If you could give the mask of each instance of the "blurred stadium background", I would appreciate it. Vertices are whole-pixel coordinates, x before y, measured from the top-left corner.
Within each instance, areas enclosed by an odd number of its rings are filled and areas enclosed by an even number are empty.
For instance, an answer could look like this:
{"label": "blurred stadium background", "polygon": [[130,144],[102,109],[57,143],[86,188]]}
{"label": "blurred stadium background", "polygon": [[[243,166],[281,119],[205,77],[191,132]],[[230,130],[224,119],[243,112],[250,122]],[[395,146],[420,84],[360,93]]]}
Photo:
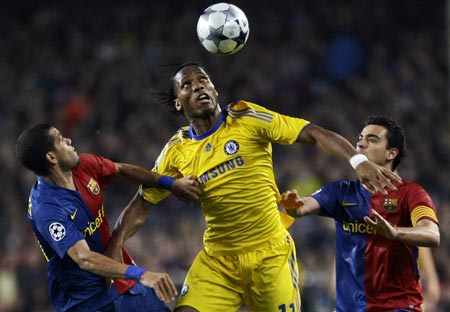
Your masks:
{"label": "blurred stadium background", "polygon": [[[195,32],[198,15],[208,6],[218,1],[135,0],[131,1],[78,1],[30,0],[3,2],[0,6],[0,138],[0,193],[0,312],[36,312],[53,311],[48,299],[45,263],[26,218],[28,195],[34,176],[21,168],[15,158],[14,143],[19,133],[34,122],[50,122],[71,138],[78,151],[96,152],[115,160],[150,167],[168,138],[186,121],[172,117],[161,107],[156,106],[150,95],[150,88],[166,89],[172,66],[189,60],[203,64],[210,72],[224,105],[235,99],[247,99],[283,113],[303,117],[340,133],[354,143],[367,116],[371,114],[390,114],[404,125],[410,153],[399,170],[403,177],[421,183],[432,195],[438,209],[441,225],[441,247],[433,250],[442,288],[442,296],[438,311],[450,311],[450,190],[449,181],[450,129],[448,65],[448,4],[441,0],[427,2],[416,0],[288,1],[234,1],[249,17],[250,37],[245,48],[233,56],[215,56],[202,49]],[[204,224],[199,207],[185,205],[173,197],[153,209],[145,226],[128,244],[138,263],[156,271],[167,271],[181,285],[190,262],[201,247]],[[333,295],[329,290],[334,251],[334,222],[314,217],[297,221],[291,229],[297,244],[298,257],[302,268],[302,290],[303,312],[331,311]],[[306,146],[278,147],[273,148],[276,176],[281,191],[294,187],[305,194],[315,190],[320,184],[339,178],[355,178],[350,166],[326,156]],[[111,224],[135,193],[136,188],[113,183],[106,193],[106,208]]]}

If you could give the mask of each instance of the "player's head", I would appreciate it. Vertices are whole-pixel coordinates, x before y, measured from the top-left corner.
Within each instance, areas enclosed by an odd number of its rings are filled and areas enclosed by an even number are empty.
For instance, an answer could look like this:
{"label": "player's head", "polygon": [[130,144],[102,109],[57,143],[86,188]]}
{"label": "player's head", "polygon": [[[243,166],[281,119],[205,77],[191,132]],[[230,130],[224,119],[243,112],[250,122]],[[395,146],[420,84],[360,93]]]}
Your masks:
{"label": "player's head", "polygon": [[19,161],[26,168],[41,176],[49,176],[52,167],[58,163],[61,168],[70,170],[78,165],[80,160],[75,150],[71,145],[70,139],[64,138],[57,129],[46,123],[34,125],[24,131],[17,140],[16,145],[16,154]]}
{"label": "player's head", "polygon": [[210,110],[216,110],[218,94],[211,80],[210,76],[204,68],[198,64],[193,62],[187,62],[177,67],[172,74],[170,78],[169,87],[166,92],[155,92],[154,95],[157,101],[169,108],[170,111],[175,114],[184,114],[188,117],[202,117],[210,114]]}
{"label": "player's head", "polygon": [[404,132],[403,128],[394,120],[387,116],[379,115],[375,115],[369,117],[358,139],[357,147],[357,151],[367,155],[369,159],[383,166],[387,162],[392,162],[392,170],[395,170],[399,165],[407,153]]}

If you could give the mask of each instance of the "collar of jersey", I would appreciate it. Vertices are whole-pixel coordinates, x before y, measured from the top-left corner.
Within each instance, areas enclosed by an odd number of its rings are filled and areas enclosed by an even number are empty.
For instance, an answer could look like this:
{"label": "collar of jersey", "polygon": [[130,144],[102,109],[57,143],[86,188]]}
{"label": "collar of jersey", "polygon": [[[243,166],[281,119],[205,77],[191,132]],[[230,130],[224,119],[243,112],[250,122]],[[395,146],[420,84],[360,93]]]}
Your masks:
{"label": "collar of jersey", "polygon": [[79,193],[78,190],[71,190],[67,188],[56,185],[44,178],[40,176],[37,176],[37,178],[40,184],[42,184],[45,188],[53,190],[63,189],[68,192],[72,192]]}
{"label": "collar of jersey", "polygon": [[211,129],[204,133],[200,135],[196,135],[194,132],[194,130],[192,124],[190,124],[189,131],[189,135],[191,139],[198,141],[203,139],[207,137],[216,131],[225,120],[227,115],[227,110],[226,108],[222,108],[222,112],[221,115],[216,123]]}
{"label": "collar of jersey", "polygon": [[37,178],[40,184],[44,185],[47,188],[55,189],[60,188],[60,187],[56,185],[44,178],[40,176],[37,176]]}

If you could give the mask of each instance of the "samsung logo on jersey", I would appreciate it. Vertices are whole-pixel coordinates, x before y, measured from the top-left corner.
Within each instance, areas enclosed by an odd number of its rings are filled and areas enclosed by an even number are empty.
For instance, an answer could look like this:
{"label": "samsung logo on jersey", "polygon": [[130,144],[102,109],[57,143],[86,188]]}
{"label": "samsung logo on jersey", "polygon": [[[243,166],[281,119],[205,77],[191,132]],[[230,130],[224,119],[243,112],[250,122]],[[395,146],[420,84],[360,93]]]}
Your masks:
{"label": "samsung logo on jersey", "polygon": [[221,164],[200,176],[199,180],[200,184],[203,184],[238,167],[244,165],[244,161],[242,157],[240,156],[239,156],[235,158],[227,161]]}
{"label": "samsung logo on jersey", "polygon": [[360,222],[356,221],[351,222],[349,221],[344,221],[343,224],[343,230],[348,232],[355,233],[368,234],[372,234],[370,235],[376,234],[376,232],[373,226],[371,225],[366,224],[364,221]]}
{"label": "samsung logo on jersey", "polygon": [[85,237],[89,235],[90,236],[92,236],[97,229],[99,229],[99,228],[103,222],[103,218],[105,215],[104,208],[102,205],[102,209],[99,212],[99,214],[97,218],[93,221],[89,222],[87,227],[84,229],[83,234]]}

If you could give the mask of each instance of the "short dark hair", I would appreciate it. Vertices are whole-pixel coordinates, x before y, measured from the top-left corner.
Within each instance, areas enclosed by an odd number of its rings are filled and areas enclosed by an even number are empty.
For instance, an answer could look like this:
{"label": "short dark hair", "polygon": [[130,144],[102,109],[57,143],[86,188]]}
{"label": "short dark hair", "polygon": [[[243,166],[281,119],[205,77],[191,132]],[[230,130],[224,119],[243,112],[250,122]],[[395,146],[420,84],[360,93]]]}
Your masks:
{"label": "short dark hair", "polygon": [[398,150],[398,154],[393,161],[393,171],[398,167],[402,160],[407,154],[406,142],[404,133],[404,129],[393,119],[388,116],[382,115],[373,115],[375,116],[370,116],[366,122],[366,126],[369,125],[378,125],[383,127],[387,130],[387,134],[388,148],[395,148]]}
{"label": "short dark hair", "polygon": [[184,113],[176,109],[174,105],[174,101],[177,97],[174,78],[178,72],[179,72],[184,68],[190,66],[195,66],[200,68],[204,71],[210,76],[207,72],[202,66],[197,63],[193,62],[186,62],[177,66],[170,76],[169,85],[168,89],[165,91],[158,91],[152,90],[153,97],[157,103],[161,105],[167,107],[168,111],[175,115],[181,115]]}
{"label": "short dark hair", "polygon": [[43,123],[34,125],[25,130],[19,137],[16,142],[16,155],[19,161],[22,165],[36,174],[42,176],[47,176],[50,172],[50,166],[46,159],[47,152],[54,150],[54,139],[50,134],[51,125]]}

